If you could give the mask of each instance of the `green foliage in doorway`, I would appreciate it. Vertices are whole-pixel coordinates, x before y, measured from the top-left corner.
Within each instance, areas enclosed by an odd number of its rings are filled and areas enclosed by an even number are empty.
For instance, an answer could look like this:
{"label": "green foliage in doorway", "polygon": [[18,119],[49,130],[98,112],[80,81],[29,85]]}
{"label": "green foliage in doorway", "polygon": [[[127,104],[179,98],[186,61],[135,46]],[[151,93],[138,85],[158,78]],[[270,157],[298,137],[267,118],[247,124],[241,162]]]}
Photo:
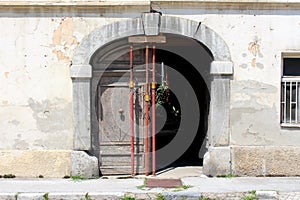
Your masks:
{"label": "green foliage in doorway", "polygon": [[169,109],[171,112],[175,117],[179,117],[180,115],[180,111],[173,105],[171,105],[171,104],[168,100],[170,96],[170,94],[169,87],[166,85],[161,85],[157,87],[156,92],[156,107],[161,106],[167,105],[167,106],[171,108]]}
{"label": "green foliage in doorway", "polygon": [[156,104],[159,104],[156,106],[160,105],[164,105],[162,104],[166,103],[168,96],[169,96],[168,91],[168,86],[164,85],[159,85],[161,86],[157,87],[156,92]]}

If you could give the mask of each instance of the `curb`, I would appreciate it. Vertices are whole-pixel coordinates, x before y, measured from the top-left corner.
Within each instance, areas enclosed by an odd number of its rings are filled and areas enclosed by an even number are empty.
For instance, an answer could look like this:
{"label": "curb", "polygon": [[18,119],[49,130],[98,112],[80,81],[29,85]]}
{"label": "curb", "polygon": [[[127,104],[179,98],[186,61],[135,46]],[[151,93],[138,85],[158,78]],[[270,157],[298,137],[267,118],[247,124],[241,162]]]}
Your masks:
{"label": "curb", "polygon": [[198,195],[191,193],[115,193],[111,194],[99,193],[15,193],[2,193],[0,196],[0,200],[122,200],[130,197],[135,200],[142,200],[149,199],[157,200],[155,199],[172,200],[198,200],[201,196],[200,194]]}
{"label": "curb", "polygon": [[0,200],[126,200],[189,200],[193,200],[206,199],[210,200],[214,199],[219,200],[239,200],[243,199],[248,196],[255,197],[261,200],[269,200],[274,199],[278,200],[295,199],[300,199],[300,192],[279,193],[276,191],[256,191],[254,196],[248,192],[232,192],[226,193],[202,192],[204,193],[189,191],[172,192],[162,191],[156,191],[154,192],[135,193],[129,192],[120,192],[104,193],[106,192],[97,193],[93,192],[89,193],[76,192],[72,193],[0,193]]}
{"label": "curb", "polygon": [[101,193],[15,193],[17,194],[9,193],[3,193],[1,194],[0,195],[0,200],[99,200],[108,199],[106,200],[113,199],[121,199],[125,196],[124,195],[123,193],[105,194]]}

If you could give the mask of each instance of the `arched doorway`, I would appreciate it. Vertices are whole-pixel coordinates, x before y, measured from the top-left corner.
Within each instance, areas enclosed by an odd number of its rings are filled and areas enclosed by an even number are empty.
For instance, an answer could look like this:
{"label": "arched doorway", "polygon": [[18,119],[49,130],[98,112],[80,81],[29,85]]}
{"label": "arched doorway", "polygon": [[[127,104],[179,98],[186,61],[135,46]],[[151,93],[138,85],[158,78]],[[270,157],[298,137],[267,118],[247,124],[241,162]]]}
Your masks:
{"label": "arched doorway", "polygon": [[[92,33],[80,44],[75,53],[71,70],[71,75],[73,79],[74,108],[75,124],[75,150],[87,150],[98,157],[101,165],[103,160],[100,155],[101,145],[99,147],[99,124],[97,119],[97,115],[95,98],[97,93],[99,80],[99,75],[92,61],[96,54],[100,58],[109,58],[108,52],[119,52],[126,51],[124,45],[120,45],[121,39],[133,35],[143,35],[146,29],[154,27],[147,27],[148,22],[143,24],[145,18],[140,18],[117,22],[96,30]],[[217,34],[207,27],[197,22],[180,18],[167,16],[161,16],[160,22],[157,25],[158,32],[165,34],[171,33],[177,37],[183,36],[196,42],[201,48],[207,52],[211,52],[209,61],[213,60],[210,67],[206,67],[205,73],[210,74],[212,81],[210,86],[205,84],[208,89],[211,89],[210,99],[211,99],[209,116],[210,120],[206,120],[207,126],[203,125],[204,129],[210,129],[207,137],[209,149],[207,154],[212,155],[216,152],[225,155],[223,160],[219,161],[211,156],[206,156],[203,164],[214,171],[207,170],[207,174],[214,175],[220,173],[230,173],[230,159],[229,138],[229,81],[233,71],[228,48],[224,41]],[[189,78],[190,82],[195,82],[200,76],[193,78]],[[209,107],[207,102],[200,105],[206,105],[206,109]],[[220,172],[218,165],[223,167]],[[182,57],[187,60],[188,55]],[[100,51],[106,48],[107,51]],[[195,87],[198,84],[192,83]],[[203,74],[201,78],[206,78]],[[206,98],[210,96],[205,94]],[[213,128],[210,124],[214,124]]]}
{"label": "arched doorway", "polygon": [[[202,165],[203,153],[206,150],[205,141],[207,133],[209,104],[210,100],[209,89],[211,81],[209,71],[212,56],[200,43],[195,40],[190,38],[172,34],[165,34],[167,42],[156,46],[156,63],[157,67],[156,76],[159,85],[166,85],[168,88],[168,93],[164,94],[165,98],[157,102],[157,117],[156,115],[157,127],[156,141],[157,147],[157,170],[176,165]],[[91,63],[96,80],[98,76],[97,93],[95,97],[95,109],[99,126],[98,134],[100,147],[99,156],[101,159],[101,170],[103,174],[130,174],[130,147],[129,90],[128,84],[129,80],[129,45],[126,37],[112,42],[99,50],[94,54]],[[135,155],[135,164],[137,173],[145,172],[145,108],[143,100],[145,93],[145,45],[136,45],[134,48],[134,79],[136,83],[135,92],[135,132],[136,136]],[[202,153],[199,152],[202,146]],[[159,88],[156,93],[159,94]],[[116,45],[118,50],[115,50]]]}

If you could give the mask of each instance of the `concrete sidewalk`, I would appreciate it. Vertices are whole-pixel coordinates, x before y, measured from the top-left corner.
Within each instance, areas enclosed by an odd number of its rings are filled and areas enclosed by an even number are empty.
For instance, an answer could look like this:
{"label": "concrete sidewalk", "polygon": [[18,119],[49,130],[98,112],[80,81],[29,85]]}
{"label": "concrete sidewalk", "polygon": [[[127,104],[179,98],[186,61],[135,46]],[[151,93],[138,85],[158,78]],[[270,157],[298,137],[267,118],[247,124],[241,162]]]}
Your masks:
{"label": "concrete sidewalk", "polygon": [[77,181],[69,179],[0,179],[0,200],[7,200],[32,200],[41,199],[45,200],[50,199],[70,200],[105,199],[123,199],[128,196],[134,197],[136,199],[157,199],[159,196],[162,199],[201,199],[203,196],[211,199],[242,199],[246,196],[256,195],[260,199],[300,199],[300,177],[246,177],[224,178],[190,177],[185,177],[181,179],[186,188],[173,188],[169,189],[159,188],[143,188],[144,178],[115,179],[105,179],[83,180]]}
{"label": "concrete sidewalk", "polygon": [[[159,172],[156,178],[172,178],[181,179],[184,187],[178,188],[146,188],[144,185],[144,176],[142,175],[131,178],[119,176],[115,176],[103,177],[99,179],[87,180],[57,179],[0,179],[0,199],[11,200],[45,200],[49,199],[58,200],[70,200],[127,199],[124,197],[132,197],[136,199],[164,199],[203,199],[207,198],[212,199],[244,199],[246,196],[259,197],[259,199],[300,199],[300,177],[263,177],[259,178],[255,177],[215,178],[209,178],[203,175],[201,167],[178,167]],[[150,176],[147,178],[154,178]]]}

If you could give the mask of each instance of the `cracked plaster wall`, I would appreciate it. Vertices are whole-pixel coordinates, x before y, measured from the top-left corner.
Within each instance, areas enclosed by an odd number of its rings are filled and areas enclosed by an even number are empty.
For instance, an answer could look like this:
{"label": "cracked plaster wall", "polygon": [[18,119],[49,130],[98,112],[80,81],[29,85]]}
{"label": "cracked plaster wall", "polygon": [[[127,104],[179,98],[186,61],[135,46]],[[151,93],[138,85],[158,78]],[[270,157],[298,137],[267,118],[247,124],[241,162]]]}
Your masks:
{"label": "cracked plaster wall", "polygon": [[294,130],[288,130],[280,127],[280,93],[281,71],[281,52],[294,51],[300,51],[300,38],[297,36],[300,35],[300,16],[254,15],[246,15],[226,18],[232,23],[228,24],[219,23],[228,28],[228,34],[222,34],[230,47],[231,52],[234,63],[234,78],[231,83],[231,109],[230,113],[231,129],[231,145],[252,145],[257,146],[261,145],[272,146],[293,146],[300,147],[300,131],[296,129]]}
{"label": "cracked plaster wall", "polygon": [[292,11],[253,11],[252,10],[239,12],[233,11],[219,11],[227,15],[220,14],[220,15],[185,16],[191,19],[197,19],[221,35],[229,47],[234,67],[234,74],[233,78],[230,82],[230,133],[229,137],[230,153],[231,173],[239,176],[276,175],[282,175],[291,176],[300,174],[298,166],[299,162],[300,136],[300,128],[288,129],[280,126],[280,90],[281,88],[282,52],[300,52],[300,15]]}
{"label": "cracked plaster wall", "polygon": [[1,45],[0,52],[0,132],[1,138],[0,145],[0,149],[16,149],[20,150],[33,149],[73,149],[73,128],[72,85],[69,72],[69,69],[74,50],[82,39],[86,35],[98,26],[107,24],[118,19],[88,18],[42,17],[37,15],[36,17],[18,17],[0,18],[0,23],[2,28],[0,34],[0,41]]}
{"label": "cracked plaster wall", "polygon": [[[234,66],[234,75],[231,81],[230,104],[230,125],[231,129],[230,140],[230,145],[235,146],[241,145],[244,146],[252,145],[257,146],[261,145],[274,146],[291,146],[300,147],[300,130],[280,128],[280,96],[281,66],[282,52],[300,52],[300,14],[294,11],[270,10],[250,10],[244,11],[230,10],[212,10],[208,11],[199,9],[198,11],[194,10],[190,10],[191,15],[184,15],[185,18],[198,21],[212,29],[224,39],[229,48]],[[175,15],[183,12],[179,10],[171,10],[166,9],[165,12],[171,12]],[[197,12],[202,14],[197,15]]]}
{"label": "cracked plaster wall", "polygon": [[[119,18],[79,17],[66,18],[62,17],[43,17],[38,15],[27,17],[0,17],[0,23],[2,27],[0,34],[0,81],[1,85],[0,96],[0,133],[2,138],[0,142],[0,149],[73,149],[73,133],[72,88],[69,69],[74,50],[82,40],[86,36],[97,27],[119,20]],[[231,81],[230,120],[230,146],[237,146],[289,146],[300,147],[300,132],[296,129],[292,130],[282,129],[279,124],[280,106],[281,52],[292,51],[300,51],[300,15],[288,10],[284,12],[274,10],[270,12],[262,10],[256,11],[221,11],[212,9],[208,11],[200,10],[171,10],[169,14],[175,15],[200,22],[213,30],[221,36],[228,45],[234,65],[234,76]],[[186,12],[190,12],[187,16]]]}

